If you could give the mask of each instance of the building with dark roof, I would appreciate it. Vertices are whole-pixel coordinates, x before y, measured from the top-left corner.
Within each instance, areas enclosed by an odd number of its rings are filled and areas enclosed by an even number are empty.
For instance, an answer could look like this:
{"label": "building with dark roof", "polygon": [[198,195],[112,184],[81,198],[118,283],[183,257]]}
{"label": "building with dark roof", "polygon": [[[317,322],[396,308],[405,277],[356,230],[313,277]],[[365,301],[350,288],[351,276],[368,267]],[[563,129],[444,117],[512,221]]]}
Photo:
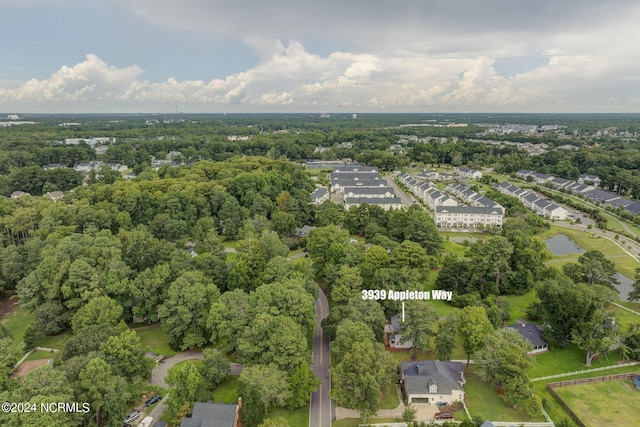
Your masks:
{"label": "building with dark roof", "polygon": [[410,339],[405,341],[402,337],[398,332],[401,328],[400,321],[400,315],[395,315],[391,316],[390,320],[390,324],[385,326],[385,332],[387,336],[389,342],[389,346],[394,349],[409,349],[413,347],[413,341]]}
{"label": "building with dark roof", "polygon": [[507,325],[506,328],[512,329],[516,331],[521,335],[523,339],[531,343],[534,349],[527,354],[535,354],[547,351],[548,349],[548,342],[542,338],[542,330],[541,326],[535,324],[522,322],[512,325]]}
{"label": "building with dark roof", "polygon": [[459,362],[445,362],[429,360],[430,361],[406,362],[401,362],[401,368],[402,382],[406,393],[408,404],[425,403],[432,405],[440,403],[450,404],[455,402],[464,400],[464,386],[465,382],[463,364]]}
{"label": "building with dark roof", "polygon": [[358,206],[361,204],[366,203],[373,206],[378,206],[385,210],[394,209],[401,209],[403,205],[401,199],[394,197],[373,198],[355,197],[346,197],[345,200],[345,209],[348,210],[354,206]]}
{"label": "building with dark roof", "polygon": [[295,230],[296,236],[296,237],[300,238],[304,238],[308,236],[310,232],[317,229],[317,227],[313,226],[309,226],[305,225],[305,226],[298,228],[297,226]]}
{"label": "building with dark roof", "polygon": [[315,204],[320,204],[329,199],[330,195],[329,196],[329,191],[325,188],[324,187],[320,187],[315,190],[311,195],[312,202]]}
{"label": "building with dark roof", "polygon": [[237,426],[236,422],[236,418],[238,410],[238,405],[234,404],[214,403],[210,402],[195,402],[191,417],[182,419],[180,427],[232,427]]}

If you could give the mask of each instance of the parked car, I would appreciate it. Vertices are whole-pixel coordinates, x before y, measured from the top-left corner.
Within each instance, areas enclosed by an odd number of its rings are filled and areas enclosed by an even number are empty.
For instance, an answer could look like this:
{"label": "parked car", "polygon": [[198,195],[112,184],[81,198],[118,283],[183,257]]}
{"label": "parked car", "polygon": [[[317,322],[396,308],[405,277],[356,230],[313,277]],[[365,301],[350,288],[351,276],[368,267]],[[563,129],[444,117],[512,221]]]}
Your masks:
{"label": "parked car", "polygon": [[138,427],[151,427],[151,425],[153,422],[153,417],[145,417],[138,425]]}
{"label": "parked car", "polygon": [[128,414],[124,421],[125,424],[130,423],[136,420],[140,417],[140,412],[138,411],[132,411],[132,412]]}
{"label": "parked car", "polygon": [[160,399],[161,401],[161,396],[157,394],[150,398],[145,402],[145,406],[150,406],[159,401]]}
{"label": "parked car", "polygon": [[453,417],[452,413],[448,412],[438,412],[440,413],[436,413],[434,416],[435,419],[453,419]]}

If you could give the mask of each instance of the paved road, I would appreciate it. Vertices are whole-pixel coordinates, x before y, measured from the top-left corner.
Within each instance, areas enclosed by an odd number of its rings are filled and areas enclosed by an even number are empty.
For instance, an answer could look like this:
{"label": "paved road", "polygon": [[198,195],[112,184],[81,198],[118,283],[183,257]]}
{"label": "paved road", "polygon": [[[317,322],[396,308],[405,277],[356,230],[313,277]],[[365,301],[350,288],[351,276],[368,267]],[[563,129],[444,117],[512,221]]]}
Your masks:
{"label": "paved road", "polygon": [[[170,368],[181,362],[189,360],[203,360],[202,352],[198,351],[186,351],[164,359],[153,368],[150,383],[167,389],[170,387],[166,384],[165,379],[169,372]],[[234,363],[230,363],[230,368],[229,375],[239,375],[242,370],[242,365]]]}
{"label": "paved road", "polygon": [[321,289],[319,296],[315,303],[316,329],[313,346],[313,371],[317,378],[321,379],[321,383],[318,390],[311,394],[310,411],[310,427],[331,427],[332,413],[330,400],[328,396],[331,387],[329,373],[329,364],[330,360],[329,349],[329,337],[324,334],[320,325],[322,320],[328,315],[329,309],[327,299],[323,291]]}
{"label": "paved road", "polygon": [[393,188],[396,196],[400,198],[404,206],[409,207],[415,203],[414,199],[405,193],[393,180],[393,175],[391,175],[386,177],[386,180],[389,186]]}
{"label": "paved road", "polygon": [[[167,389],[170,387],[166,384],[165,380],[170,368],[181,362],[189,360],[201,360],[203,357],[201,351],[187,351],[171,357],[166,358],[161,361],[153,368],[150,383]],[[151,411],[148,416],[152,416],[155,422],[159,421],[167,408],[166,400],[167,401],[169,394],[168,392],[155,407]],[[229,375],[239,375],[242,371],[242,365],[231,362],[230,367]]]}

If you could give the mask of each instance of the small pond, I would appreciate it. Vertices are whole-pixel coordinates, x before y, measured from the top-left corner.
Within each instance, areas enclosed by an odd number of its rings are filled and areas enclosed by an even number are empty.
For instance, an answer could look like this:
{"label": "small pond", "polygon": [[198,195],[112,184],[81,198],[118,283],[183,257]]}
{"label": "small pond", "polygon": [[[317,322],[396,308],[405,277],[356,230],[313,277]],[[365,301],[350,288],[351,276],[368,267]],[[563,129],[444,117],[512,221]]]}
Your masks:
{"label": "small pond", "polygon": [[546,245],[552,254],[557,255],[563,255],[578,254],[586,252],[582,247],[578,246],[575,242],[565,235],[559,234],[545,240]]}

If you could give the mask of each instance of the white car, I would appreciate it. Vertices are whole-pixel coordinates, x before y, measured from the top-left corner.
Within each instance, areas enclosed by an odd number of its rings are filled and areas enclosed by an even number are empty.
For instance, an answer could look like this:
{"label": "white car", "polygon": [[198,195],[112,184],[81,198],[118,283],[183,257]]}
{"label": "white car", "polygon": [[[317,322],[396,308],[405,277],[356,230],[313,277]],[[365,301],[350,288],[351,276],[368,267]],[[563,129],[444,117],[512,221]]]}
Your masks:
{"label": "white car", "polygon": [[153,422],[153,417],[149,417],[151,416],[144,418],[138,425],[138,427],[151,427],[151,425]]}
{"label": "white car", "polygon": [[138,411],[132,411],[132,412],[128,414],[124,421],[124,423],[130,423],[133,421],[134,421],[140,417],[140,412]]}

